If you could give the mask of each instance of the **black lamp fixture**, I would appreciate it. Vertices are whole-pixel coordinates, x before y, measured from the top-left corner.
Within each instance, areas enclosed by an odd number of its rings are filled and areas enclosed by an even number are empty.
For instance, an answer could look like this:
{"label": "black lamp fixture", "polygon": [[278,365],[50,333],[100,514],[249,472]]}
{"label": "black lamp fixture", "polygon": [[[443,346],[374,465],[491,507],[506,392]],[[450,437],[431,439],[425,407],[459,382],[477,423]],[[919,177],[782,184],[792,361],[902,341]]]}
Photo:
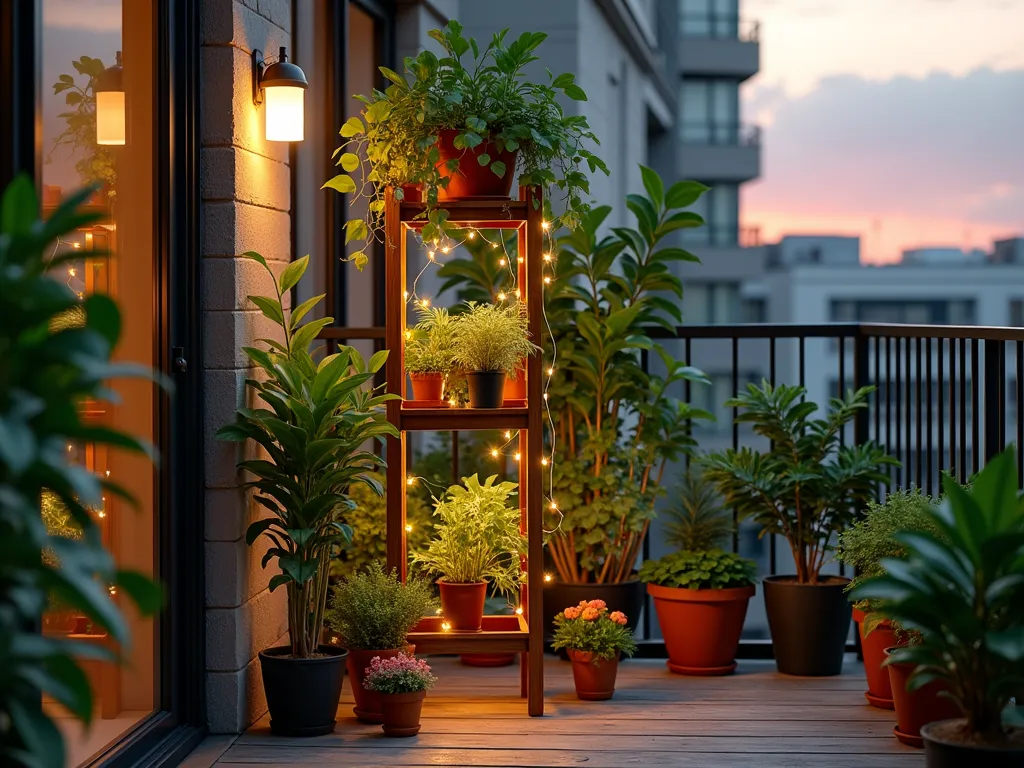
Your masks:
{"label": "black lamp fixture", "polygon": [[122,52],[117,50],[115,57],[115,64],[98,75],[94,84],[94,92],[96,103],[96,142],[100,145],[124,145],[126,141],[126,105],[123,81]]}
{"label": "black lamp fixture", "polygon": [[253,71],[253,103],[258,107],[266,103],[266,140],[271,141],[301,141],[304,137],[304,94],[308,84],[302,69],[288,60],[285,46],[281,46],[277,61],[266,66],[261,52],[257,49],[252,51]]}

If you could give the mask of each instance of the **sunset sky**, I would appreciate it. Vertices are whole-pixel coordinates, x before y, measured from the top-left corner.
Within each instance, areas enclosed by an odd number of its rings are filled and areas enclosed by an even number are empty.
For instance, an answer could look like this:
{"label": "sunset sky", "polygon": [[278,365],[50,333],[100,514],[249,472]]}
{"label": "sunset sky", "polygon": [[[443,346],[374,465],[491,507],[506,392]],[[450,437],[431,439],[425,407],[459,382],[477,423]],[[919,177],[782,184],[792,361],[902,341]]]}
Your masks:
{"label": "sunset sky", "polygon": [[764,127],[763,176],[744,188],[742,223],[759,226],[769,242],[786,233],[861,234],[863,258],[876,262],[897,260],[903,248],[933,245],[988,248],[994,238],[1024,234],[1024,0],[741,0],[743,16],[761,21],[762,72],[744,86],[744,118]]}

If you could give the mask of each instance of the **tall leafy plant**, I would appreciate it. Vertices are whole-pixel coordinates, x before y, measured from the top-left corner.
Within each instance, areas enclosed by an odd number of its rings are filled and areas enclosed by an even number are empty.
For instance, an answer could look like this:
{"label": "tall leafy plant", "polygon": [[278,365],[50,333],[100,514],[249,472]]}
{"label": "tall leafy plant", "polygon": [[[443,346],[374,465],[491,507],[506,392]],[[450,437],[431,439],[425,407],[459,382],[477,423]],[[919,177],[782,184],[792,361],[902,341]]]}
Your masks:
{"label": "tall leafy plant", "polygon": [[[86,400],[111,400],[107,379],[123,376],[151,377],[149,369],[110,362],[121,332],[121,315],[112,298],[93,294],[83,300],[47,271],[71,259],[56,252],[55,244],[64,236],[96,222],[96,216],[78,210],[95,190],[90,187],[69,196],[45,222],[38,219],[39,202],[31,181],[23,175],[8,187],[0,204],[0,402],[0,763],[38,768],[61,768],[66,764],[62,731],[39,705],[43,692],[88,726],[93,714],[93,693],[80,661],[87,659],[117,660],[113,652],[105,647],[37,633],[33,628],[50,601],[82,614],[124,650],[130,642],[128,625],[107,589],[114,586],[145,615],[155,613],[161,605],[160,587],[138,572],[121,570],[104,547],[90,508],[100,508],[104,493],[135,503],[122,487],[69,461],[66,445],[76,442],[152,455],[152,448],[131,434],[83,421],[78,407]],[[60,529],[49,530],[40,509],[44,499],[59,507],[72,536]],[[51,327],[56,317],[75,312],[83,322],[63,327]]]}
{"label": "tall leafy plant", "polygon": [[[547,548],[561,581],[608,583],[629,579],[654,512],[654,497],[660,490],[666,466],[691,450],[694,444],[688,428],[692,420],[712,417],[678,398],[684,382],[707,382],[702,372],[679,361],[650,337],[649,330],[654,324],[672,330],[681,322],[682,284],[670,269],[678,261],[698,261],[697,257],[672,243],[671,233],[703,225],[700,215],[683,209],[695,203],[708,187],[684,180],[666,189],[654,170],[640,166],[647,195],[628,195],[625,202],[635,221],[634,227],[613,227],[610,235],[599,235],[612,208],[600,206],[583,217],[580,227],[562,238],[546,300],[551,332],[546,353],[556,357],[548,395],[555,424],[554,500],[563,516]],[[645,372],[640,355],[647,352],[653,361],[652,372]]]}
{"label": "tall leafy plant", "polygon": [[287,588],[289,628],[293,657],[307,658],[317,651],[324,617],[331,557],[351,542],[352,530],[343,520],[353,504],[348,491],[353,483],[364,483],[379,495],[383,489],[373,474],[385,461],[363,447],[370,441],[398,434],[387,421],[382,404],[393,397],[381,393],[382,386],[372,387],[373,377],[386,361],[387,350],[376,353],[366,363],[356,349],[345,346],[317,361],[312,346],[317,335],[333,318],[300,321],[324,296],[314,296],[289,311],[281,299],[298,283],[307,268],[308,256],[291,263],[277,280],[262,255],[250,251],[243,256],[263,266],[274,282],[275,297],[249,296],[264,315],[282,330],[279,339],[259,339],[266,348],[243,347],[245,354],[263,376],[247,381],[247,386],[261,402],[260,407],[239,409],[235,423],[224,427],[216,434],[220,440],[255,443],[267,456],[243,460],[238,467],[251,474],[255,500],[271,514],[249,525],[245,539],[250,546],[262,536],[270,540],[263,567],[274,561],[281,571],[270,579],[270,589]]}
{"label": "tall leafy plant", "polygon": [[884,467],[899,464],[872,440],[856,445],[841,445],[842,431],[866,405],[871,386],[848,392],[845,398],[831,398],[829,411],[818,417],[819,405],[805,398],[806,388],[763,381],[760,387],[749,383],[747,391],[725,402],[725,406],[740,409],[735,421],[751,424],[753,431],[771,441],[771,447],[763,452],[744,447],[709,454],[701,459],[708,477],[715,483],[728,504],[737,509],[740,517],[752,519],[762,527],[761,535],[778,533],[787,540],[796,566],[798,581],[803,584],[818,584],[822,569],[830,557],[834,537],[852,523],[855,516],[876,494],[879,484],[888,480]]}

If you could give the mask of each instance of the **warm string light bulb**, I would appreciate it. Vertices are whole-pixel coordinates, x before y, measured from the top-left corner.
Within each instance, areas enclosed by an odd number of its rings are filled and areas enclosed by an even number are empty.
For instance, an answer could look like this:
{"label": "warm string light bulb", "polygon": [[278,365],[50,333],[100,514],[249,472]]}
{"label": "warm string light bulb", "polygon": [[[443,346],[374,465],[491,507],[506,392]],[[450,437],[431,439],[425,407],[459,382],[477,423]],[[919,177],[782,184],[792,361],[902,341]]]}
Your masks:
{"label": "warm string light bulb", "polygon": [[411,476],[407,478],[406,483],[409,487],[410,486],[414,485],[416,478],[413,476]]}
{"label": "warm string light bulb", "polygon": [[411,524],[406,524],[405,529],[406,533],[412,532],[413,528]]}
{"label": "warm string light bulb", "polygon": [[442,631],[447,632],[451,631],[451,625],[448,621],[443,621],[441,625]]}
{"label": "warm string light bulb", "polygon": [[516,606],[515,613],[518,615],[523,615],[524,611],[523,607],[522,606],[518,606],[517,608]]}
{"label": "warm string light bulb", "polygon": [[553,581],[553,575],[549,573],[545,573],[544,576],[544,581],[549,583]]}
{"label": "warm string light bulb", "polygon": [[555,367],[548,367],[547,372],[548,376],[553,376],[555,371]]}
{"label": "warm string light bulb", "polygon": [[511,439],[511,431],[507,429],[504,433],[504,438],[507,440]]}
{"label": "warm string light bulb", "polygon": [[468,237],[470,240],[475,239],[476,232],[474,231],[470,231]]}
{"label": "warm string light bulb", "polygon": [[503,292],[499,292],[498,296],[497,297],[499,301],[504,301],[507,299],[507,295]]}
{"label": "warm string light bulb", "polygon": [[546,285],[551,283],[551,277],[546,275],[543,279],[543,281]]}
{"label": "warm string light bulb", "polygon": [[427,308],[430,306],[430,300],[429,298],[425,298],[420,301],[422,307]]}
{"label": "warm string light bulb", "polygon": [[542,228],[544,231],[548,231],[550,227],[550,223],[548,221],[544,221],[543,223],[542,221]]}
{"label": "warm string light bulb", "polygon": [[514,454],[514,460],[518,462],[519,461],[520,461],[521,456],[519,452],[518,452]]}
{"label": "warm string light bulb", "polygon": [[545,262],[549,262],[553,259],[551,253],[544,253],[543,255],[543,259]]}
{"label": "warm string light bulb", "polygon": [[506,260],[505,258],[501,258],[500,260],[499,258],[499,266],[500,266],[504,267],[506,264]]}
{"label": "warm string light bulb", "polygon": [[517,299],[521,298],[521,291],[518,289],[517,288],[514,292],[515,295]]}
{"label": "warm string light bulb", "polygon": [[493,458],[497,458],[500,452],[496,449],[492,449],[491,451],[491,455]]}
{"label": "warm string light bulb", "polygon": [[76,275],[76,271],[73,267],[69,267],[68,272],[69,276],[71,277],[75,277]]}
{"label": "warm string light bulb", "polygon": [[405,336],[406,340],[410,340],[412,337],[412,331],[410,330],[406,330],[405,332]]}
{"label": "warm string light bulb", "polygon": [[429,251],[428,254],[428,258],[431,262],[435,261],[435,252],[433,251]]}
{"label": "warm string light bulb", "polygon": [[541,465],[546,467],[549,463],[548,459],[546,457],[541,459]]}
{"label": "warm string light bulb", "polygon": [[450,252],[450,248],[447,246],[441,248],[441,250],[443,254],[447,254]]}
{"label": "warm string light bulb", "polygon": [[407,301],[409,297],[409,294],[407,290],[406,290],[404,291],[403,292],[403,299]]}

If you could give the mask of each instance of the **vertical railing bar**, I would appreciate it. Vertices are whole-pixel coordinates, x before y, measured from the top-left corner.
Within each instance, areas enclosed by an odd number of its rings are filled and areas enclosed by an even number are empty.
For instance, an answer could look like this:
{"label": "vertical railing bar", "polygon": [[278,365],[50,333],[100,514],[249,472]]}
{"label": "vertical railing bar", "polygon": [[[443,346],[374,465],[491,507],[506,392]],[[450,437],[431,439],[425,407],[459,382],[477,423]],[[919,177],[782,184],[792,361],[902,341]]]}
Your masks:
{"label": "vertical railing bar", "polygon": [[926,377],[927,394],[926,407],[926,444],[927,448],[926,457],[926,473],[928,494],[932,494],[934,490],[933,467],[932,455],[933,451],[933,379],[932,338],[928,337],[925,341]]}
{"label": "vertical railing bar", "polygon": [[1016,446],[1018,477],[1019,483],[1024,483],[1024,342],[1016,341],[1015,349],[1016,387],[1015,398]]}
{"label": "vertical railing bar", "polygon": [[[776,336],[769,337],[769,379],[773,389],[776,384]],[[775,534],[768,534],[769,541],[770,575],[775,575],[777,570],[777,538]]]}
{"label": "vertical railing bar", "polygon": [[805,359],[805,338],[801,335],[798,340],[799,373],[799,386],[804,387],[806,382]]}
{"label": "vertical railing bar", "polygon": [[911,463],[913,455],[913,449],[912,410],[913,406],[912,391],[912,341],[909,337],[905,339],[904,373],[905,397],[904,426],[905,424],[906,466],[905,485],[910,486],[913,482],[913,477],[911,471]]}
{"label": "vertical railing bar", "polygon": [[876,388],[875,395],[875,410],[874,414],[875,428],[874,438],[878,443],[882,443],[881,421],[881,401],[882,393],[879,385],[881,374],[880,358],[881,346],[881,339],[877,337],[873,339],[874,343],[874,363],[872,381]]}
{"label": "vertical railing bar", "polygon": [[[835,396],[841,398],[843,397],[846,389],[845,370],[845,336],[839,336],[837,340],[838,344],[838,392]],[[840,430],[839,436],[841,448],[846,446],[846,429],[845,426]]]}
{"label": "vertical railing bar", "polygon": [[[738,362],[739,358],[739,340],[738,336],[733,336],[731,345],[732,359],[732,394],[734,398],[738,396],[739,382]],[[733,553],[739,553],[739,528],[738,508],[733,507]],[[738,408],[734,407],[733,412],[732,437],[732,448],[737,451],[739,447],[739,428],[736,419]]]}
{"label": "vertical railing bar", "polygon": [[923,488],[923,453],[922,449],[923,441],[923,420],[924,412],[922,406],[922,389],[924,385],[922,378],[922,338],[918,337],[915,341],[916,363],[915,369],[916,386],[915,423],[916,473],[916,488]]}
{"label": "vertical railing bar", "polygon": [[937,419],[938,445],[936,454],[938,475],[938,490],[941,491],[941,476],[945,459],[944,430],[944,401],[945,397],[943,368],[944,358],[945,340],[940,338],[937,345],[937,358],[936,362],[937,380],[936,392],[937,396]]}
{"label": "vertical railing bar", "polygon": [[981,459],[980,414],[980,398],[979,385],[981,376],[980,367],[980,346],[977,339],[972,339],[971,348],[971,373],[972,427],[972,470],[974,474],[978,473]]}
{"label": "vertical railing bar", "polygon": [[[893,441],[892,426],[893,422],[892,415],[892,400],[893,390],[892,367],[892,339],[888,335],[885,339],[886,383],[886,415],[885,428],[886,450],[892,456],[894,447]],[[889,486],[891,490],[898,471],[895,467],[890,466],[888,471],[890,476]]]}
{"label": "vertical railing bar", "polygon": [[967,464],[967,347],[965,338],[961,338],[959,342],[960,402],[960,419],[959,423],[960,433],[960,454],[957,475],[961,483],[966,482],[969,472]]}

